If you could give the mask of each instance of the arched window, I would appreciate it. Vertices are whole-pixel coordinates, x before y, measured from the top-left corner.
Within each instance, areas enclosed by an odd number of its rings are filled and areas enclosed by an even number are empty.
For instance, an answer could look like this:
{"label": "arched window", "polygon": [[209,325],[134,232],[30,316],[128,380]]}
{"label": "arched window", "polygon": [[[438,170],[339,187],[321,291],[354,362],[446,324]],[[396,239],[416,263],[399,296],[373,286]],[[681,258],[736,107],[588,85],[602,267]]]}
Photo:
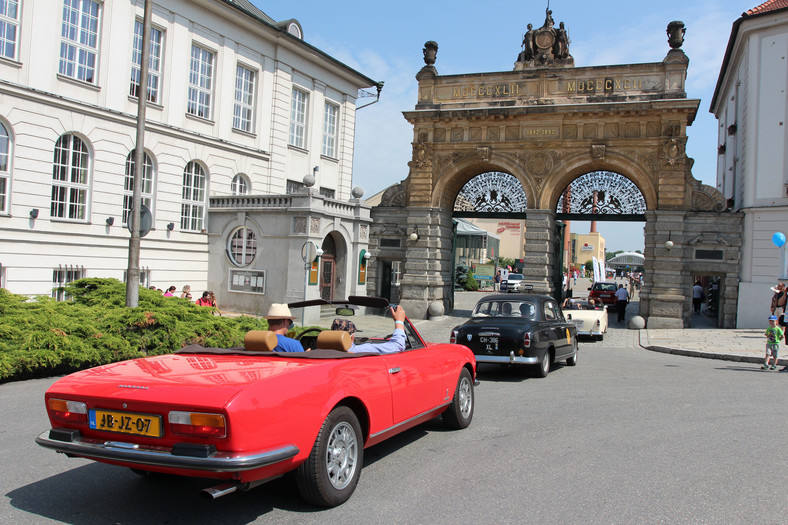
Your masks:
{"label": "arched window", "polygon": [[250,184],[246,176],[242,174],[237,174],[233,179],[231,185],[231,195],[246,195],[250,193]]}
{"label": "arched window", "polygon": [[229,236],[228,241],[227,248],[230,259],[236,266],[246,266],[252,262],[257,252],[257,243],[256,236],[252,229],[243,226],[234,230]]}
{"label": "arched window", "polygon": [[182,204],[181,215],[181,229],[185,231],[199,232],[203,230],[205,206],[205,199],[206,177],[204,170],[196,161],[191,161],[186,166],[183,173]]}
{"label": "arched window", "polygon": [[83,221],[87,220],[87,208],[89,196],[89,183],[90,157],[88,147],[78,136],[66,134],[60,137],[56,143],[54,151],[53,178],[50,215],[54,218],[77,220]]}
{"label": "arched window", "polygon": [[[132,150],[127,157],[125,167],[125,173],[123,203],[122,222],[124,225],[128,223],[130,218],[132,204],[135,163],[135,150]],[[141,191],[141,203],[149,208],[153,214],[152,202],[154,177],[152,160],[148,154],[143,151],[143,163]]]}
{"label": "arched window", "polygon": [[11,140],[8,132],[4,125],[0,122],[0,214],[8,213],[8,206],[10,187]]}

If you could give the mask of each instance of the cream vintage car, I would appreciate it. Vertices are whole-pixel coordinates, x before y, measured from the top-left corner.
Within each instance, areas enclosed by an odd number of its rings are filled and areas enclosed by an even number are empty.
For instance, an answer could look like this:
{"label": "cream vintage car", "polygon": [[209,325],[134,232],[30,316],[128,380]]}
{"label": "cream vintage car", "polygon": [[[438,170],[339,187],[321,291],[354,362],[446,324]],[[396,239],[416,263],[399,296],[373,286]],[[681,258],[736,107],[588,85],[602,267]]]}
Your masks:
{"label": "cream vintage car", "polygon": [[590,304],[588,302],[579,300],[570,300],[562,308],[563,314],[567,321],[575,324],[577,328],[577,332],[578,336],[590,336],[602,341],[608,328],[608,317],[607,306],[598,303]]}

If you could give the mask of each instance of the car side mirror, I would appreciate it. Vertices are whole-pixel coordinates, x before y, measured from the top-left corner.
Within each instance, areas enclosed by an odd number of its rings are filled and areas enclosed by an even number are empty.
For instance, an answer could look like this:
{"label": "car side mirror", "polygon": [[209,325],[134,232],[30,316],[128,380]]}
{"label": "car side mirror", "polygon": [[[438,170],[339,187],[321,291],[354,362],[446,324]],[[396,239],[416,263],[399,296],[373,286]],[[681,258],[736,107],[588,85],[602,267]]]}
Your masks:
{"label": "car side mirror", "polygon": [[592,288],[590,287],[588,289],[590,292]]}

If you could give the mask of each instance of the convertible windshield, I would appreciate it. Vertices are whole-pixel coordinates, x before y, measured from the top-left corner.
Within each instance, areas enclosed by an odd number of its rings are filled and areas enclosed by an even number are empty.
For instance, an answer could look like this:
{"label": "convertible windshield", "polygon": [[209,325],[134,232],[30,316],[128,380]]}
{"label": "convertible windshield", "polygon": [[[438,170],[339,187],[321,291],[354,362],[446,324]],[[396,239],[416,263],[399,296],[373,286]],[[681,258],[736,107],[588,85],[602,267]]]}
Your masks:
{"label": "convertible windshield", "polygon": [[514,300],[497,300],[495,301],[484,301],[477,304],[472,314],[472,317],[512,317],[523,318],[533,320],[535,316],[536,309],[534,304],[528,301]]}

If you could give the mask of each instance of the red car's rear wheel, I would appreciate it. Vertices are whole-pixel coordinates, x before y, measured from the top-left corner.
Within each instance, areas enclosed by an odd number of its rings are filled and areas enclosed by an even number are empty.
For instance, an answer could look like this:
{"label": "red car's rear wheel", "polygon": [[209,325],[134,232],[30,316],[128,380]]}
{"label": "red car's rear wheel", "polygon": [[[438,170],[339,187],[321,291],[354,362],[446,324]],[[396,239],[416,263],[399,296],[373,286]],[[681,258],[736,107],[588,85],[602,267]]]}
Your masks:
{"label": "red car's rear wheel", "polygon": [[339,406],[330,413],[323,424],[308,458],[297,470],[297,480],[300,493],[307,501],[321,506],[332,507],[345,502],[352,494],[358,482],[363,462],[363,436],[356,414],[349,407]]}

